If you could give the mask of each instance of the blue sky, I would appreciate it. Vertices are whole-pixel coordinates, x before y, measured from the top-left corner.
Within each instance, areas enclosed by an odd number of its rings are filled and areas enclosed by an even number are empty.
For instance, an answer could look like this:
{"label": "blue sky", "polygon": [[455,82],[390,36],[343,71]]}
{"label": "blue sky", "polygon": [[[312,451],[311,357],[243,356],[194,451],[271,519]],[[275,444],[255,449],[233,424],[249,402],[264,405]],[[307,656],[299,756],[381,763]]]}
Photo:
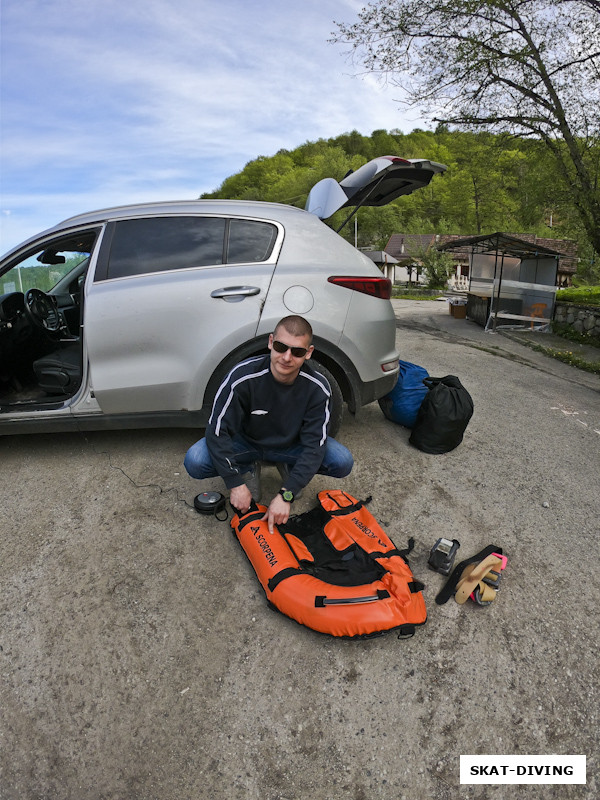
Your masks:
{"label": "blue sky", "polygon": [[3,0],[0,27],[2,62],[0,109],[1,151],[0,253],[69,216],[97,208],[143,201],[192,198],[214,189],[252,159],[356,129],[366,135],[379,128],[408,130],[425,125],[400,107],[398,89],[382,84],[372,76],[357,77],[344,47],[328,43],[337,21],[353,22],[363,3],[352,0],[103,0]]}

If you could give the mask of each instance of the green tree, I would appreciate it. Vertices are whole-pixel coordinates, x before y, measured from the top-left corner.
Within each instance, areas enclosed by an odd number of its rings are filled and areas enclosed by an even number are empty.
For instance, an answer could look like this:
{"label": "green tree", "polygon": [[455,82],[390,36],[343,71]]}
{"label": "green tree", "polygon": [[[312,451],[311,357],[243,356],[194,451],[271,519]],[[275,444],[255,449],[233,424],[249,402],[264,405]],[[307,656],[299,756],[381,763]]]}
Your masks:
{"label": "green tree", "polygon": [[434,289],[443,289],[447,288],[449,278],[454,271],[455,267],[453,259],[445,252],[439,250],[435,247],[423,248],[425,247],[417,247],[413,253],[414,259],[422,265],[422,272],[426,275],[428,287]]}
{"label": "green tree", "polygon": [[[356,133],[305,143],[292,150],[282,150],[270,157],[261,156],[249,162],[241,172],[226,179],[220,188],[204,197],[268,200],[304,207],[309,191],[322,177],[340,178],[364,164],[367,159],[385,154],[394,154],[408,158],[423,157],[447,164],[449,170],[425,188],[382,207],[362,207],[358,213],[358,237],[352,219],[340,232],[350,243],[382,250],[393,233],[456,233],[464,235],[498,231],[534,233],[542,237],[575,239],[579,245],[580,276],[593,283],[600,268],[574,203],[572,190],[558,179],[554,157],[539,139],[464,130],[450,131],[447,125],[439,124],[435,131],[415,130],[410,133],[376,130],[368,137]],[[350,209],[343,209],[326,222],[336,231],[350,214]]]}
{"label": "green tree", "polygon": [[[405,227],[402,210],[394,203],[381,207],[361,207],[356,214],[356,228],[352,218],[339,233],[352,244],[356,243],[358,247],[363,249],[370,248],[382,251],[389,240],[391,233],[406,229]],[[333,223],[332,227],[337,228],[348,216],[351,209],[345,209],[336,215],[337,226]]]}
{"label": "green tree", "polygon": [[360,12],[355,24],[338,24],[337,42],[350,43],[356,55],[370,71],[383,73],[406,91],[410,102],[428,117],[439,122],[495,132],[505,132],[542,141],[554,163],[556,176],[569,191],[585,232],[596,253],[600,254],[599,144],[600,140],[600,6],[593,0],[417,0],[375,0]]}

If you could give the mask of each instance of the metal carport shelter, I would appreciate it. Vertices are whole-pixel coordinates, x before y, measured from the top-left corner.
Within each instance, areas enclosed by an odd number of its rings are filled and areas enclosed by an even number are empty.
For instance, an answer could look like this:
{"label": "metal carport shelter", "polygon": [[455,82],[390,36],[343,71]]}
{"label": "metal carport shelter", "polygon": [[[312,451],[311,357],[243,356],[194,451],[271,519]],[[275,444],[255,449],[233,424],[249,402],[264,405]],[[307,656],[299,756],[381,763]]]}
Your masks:
{"label": "metal carport shelter", "polygon": [[549,248],[498,232],[455,240],[440,246],[439,250],[470,249],[469,288],[467,298],[467,316],[483,325],[486,330],[495,330],[499,326],[526,326],[546,328],[552,319],[556,290],[556,282],[560,253]]}

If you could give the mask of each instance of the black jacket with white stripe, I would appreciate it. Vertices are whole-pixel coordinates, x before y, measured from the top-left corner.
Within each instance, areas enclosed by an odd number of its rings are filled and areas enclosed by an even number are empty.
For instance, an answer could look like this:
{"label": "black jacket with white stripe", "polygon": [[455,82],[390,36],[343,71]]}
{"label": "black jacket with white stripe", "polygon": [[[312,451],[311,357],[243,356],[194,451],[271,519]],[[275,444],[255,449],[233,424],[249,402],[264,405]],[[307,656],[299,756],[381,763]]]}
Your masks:
{"label": "black jacket with white stripe", "polygon": [[248,470],[247,465],[237,465],[231,438],[239,434],[261,450],[285,450],[300,445],[301,451],[286,483],[286,488],[296,493],[306,486],[318,470],[323,459],[330,412],[331,389],[327,379],[306,361],[293,384],[279,383],[270,372],[270,354],[244,360],[231,370],[217,391],[206,433],[206,442],[216,470],[230,489],[243,483],[242,474]]}

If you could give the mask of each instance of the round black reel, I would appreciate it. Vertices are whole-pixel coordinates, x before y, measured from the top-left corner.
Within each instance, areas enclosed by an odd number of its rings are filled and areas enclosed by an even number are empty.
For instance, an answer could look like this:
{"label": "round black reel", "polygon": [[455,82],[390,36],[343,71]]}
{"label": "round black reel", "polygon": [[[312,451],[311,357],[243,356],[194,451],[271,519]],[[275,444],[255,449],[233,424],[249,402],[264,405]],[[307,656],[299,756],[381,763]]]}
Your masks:
{"label": "round black reel", "polygon": [[216,515],[225,509],[226,498],[220,492],[214,491],[209,491],[198,494],[194,499],[194,507],[199,513],[209,515]]}

